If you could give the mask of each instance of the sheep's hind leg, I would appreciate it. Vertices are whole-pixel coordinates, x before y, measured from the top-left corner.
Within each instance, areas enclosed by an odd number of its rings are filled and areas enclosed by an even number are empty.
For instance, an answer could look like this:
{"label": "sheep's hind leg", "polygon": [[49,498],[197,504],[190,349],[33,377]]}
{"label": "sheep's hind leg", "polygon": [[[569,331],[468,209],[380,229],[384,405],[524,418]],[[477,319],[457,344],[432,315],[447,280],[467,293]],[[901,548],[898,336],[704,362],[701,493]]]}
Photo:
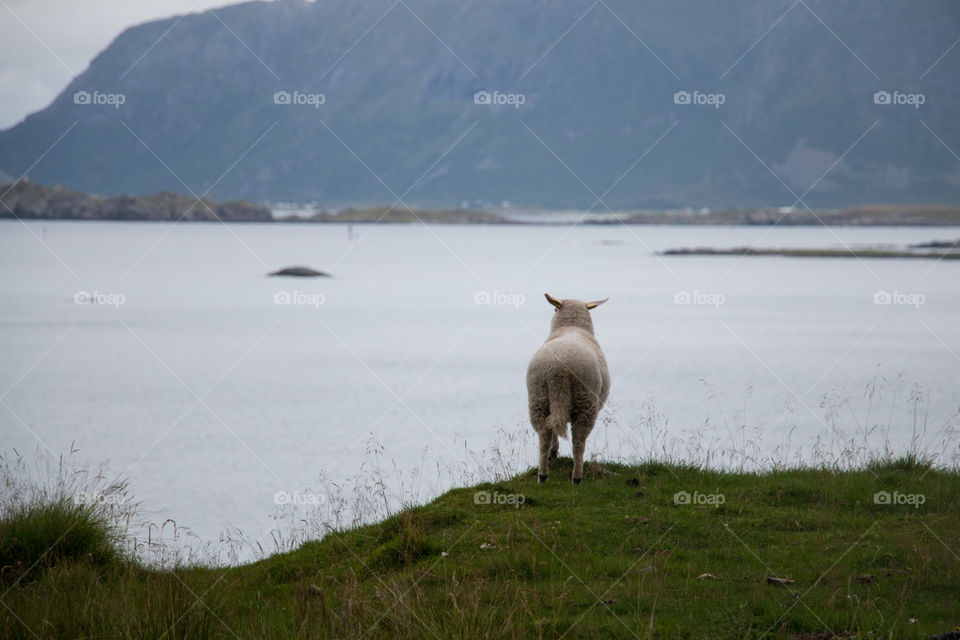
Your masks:
{"label": "sheep's hind leg", "polygon": [[577,420],[572,426],[571,433],[574,464],[572,476],[572,482],[577,485],[581,482],[583,474],[583,459],[585,447],[585,442],[589,434],[592,430],[595,419],[595,415],[591,420]]}
{"label": "sheep's hind leg", "polygon": [[551,438],[551,445],[549,455],[549,459],[554,459],[558,457],[559,453],[559,439],[558,435],[554,431]]}
{"label": "sheep's hind leg", "polygon": [[539,457],[538,482],[546,482],[548,478],[548,462],[551,444],[551,439],[550,430],[538,431],[539,437]]}
{"label": "sheep's hind leg", "polygon": [[585,438],[577,438],[575,435],[572,443],[573,449],[574,466],[572,476],[572,483],[577,484],[581,483],[583,472],[583,458],[585,447]]}

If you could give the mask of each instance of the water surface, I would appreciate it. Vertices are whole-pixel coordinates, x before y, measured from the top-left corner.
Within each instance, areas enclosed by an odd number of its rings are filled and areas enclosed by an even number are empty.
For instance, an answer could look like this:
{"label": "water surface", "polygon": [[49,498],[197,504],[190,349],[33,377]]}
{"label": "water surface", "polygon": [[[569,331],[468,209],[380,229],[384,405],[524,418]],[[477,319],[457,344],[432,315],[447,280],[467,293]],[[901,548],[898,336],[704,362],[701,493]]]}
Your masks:
{"label": "water surface", "polygon": [[[170,517],[210,540],[229,525],[256,536],[272,526],[273,494],[311,486],[320,475],[341,482],[369,463],[372,438],[382,445],[384,463],[400,470],[482,464],[464,453],[486,447],[499,429],[526,430],[526,362],[547,334],[551,311],[541,294],[588,299],[611,298],[593,317],[614,381],[605,420],[586,447],[609,456],[646,456],[663,448],[698,462],[723,450],[780,460],[813,455],[837,433],[869,433],[903,449],[925,422],[927,445],[937,449],[945,425],[956,424],[960,344],[959,264],[933,261],[655,256],[654,251],[681,246],[833,247],[953,239],[957,230],[926,228],[594,227],[354,226],[352,239],[341,225],[96,223],[1,221],[0,226],[0,317],[1,449],[60,454],[75,444],[82,458],[130,477],[132,491],[158,520]],[[295,263],[332,271],[333,279],[280,279],[264,277],[271,270]],[[457,479],[432,471],[420,492],[424,499]],[[101,304],[74,304],[77,292],[100,295]],[[869,409],[865,394],[871,382],[880,387]],[[886,291],[893,304],[874,303]]]}

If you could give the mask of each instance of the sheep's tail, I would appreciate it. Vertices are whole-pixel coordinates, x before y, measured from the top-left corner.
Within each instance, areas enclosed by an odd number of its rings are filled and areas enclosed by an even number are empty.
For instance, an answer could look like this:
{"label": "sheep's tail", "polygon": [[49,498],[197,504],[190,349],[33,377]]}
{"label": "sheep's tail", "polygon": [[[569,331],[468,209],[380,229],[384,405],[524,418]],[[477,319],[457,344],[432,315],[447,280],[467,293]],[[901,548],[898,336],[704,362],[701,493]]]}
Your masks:
{"label": "sheep's tail", "polygon": [[571,395],[568,380],[549,380],[547,386],[550,413],[547,419],[547,426],[560,437],[566,439],[568,436],[567,429],[571,408]]}

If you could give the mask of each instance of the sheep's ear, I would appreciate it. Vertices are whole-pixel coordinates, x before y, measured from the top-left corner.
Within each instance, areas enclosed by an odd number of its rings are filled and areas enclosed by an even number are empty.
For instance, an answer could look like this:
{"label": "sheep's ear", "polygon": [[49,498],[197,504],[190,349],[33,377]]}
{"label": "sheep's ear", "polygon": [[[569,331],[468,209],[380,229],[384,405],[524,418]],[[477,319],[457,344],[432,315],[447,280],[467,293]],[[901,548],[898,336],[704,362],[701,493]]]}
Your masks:
{"label": "sheep's ear", "polygon": [[554,298],[548,293],[544,293],[545,297],[547,301],[558,309],[562,307],[563,301]]}
{"label": "sheep's ear", "polygon": [[609,298],[607,298],[602,300],[589,302],[586,305],[587,310],[591,310],[609,300]]}

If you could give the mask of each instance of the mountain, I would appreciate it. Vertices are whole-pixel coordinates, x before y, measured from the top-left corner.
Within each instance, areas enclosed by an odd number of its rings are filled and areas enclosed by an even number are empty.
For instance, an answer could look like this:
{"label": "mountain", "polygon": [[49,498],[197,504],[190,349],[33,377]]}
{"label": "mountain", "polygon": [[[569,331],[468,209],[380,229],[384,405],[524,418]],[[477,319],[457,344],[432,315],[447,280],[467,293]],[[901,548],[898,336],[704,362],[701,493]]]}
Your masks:
{"label": "mountain", "polygon": [[867,203],[960,203],[960,45],[960,6],[950,0],[911,3],[898,0],[689,0],[555,0],[446,2],[442,0],[282,0],[247,3],[145,24],[123,31],[48,107],[0,134],[0,171],[102,195],[170,191],[261,201],[315,201],[326,206],[404,201],[413,206],[474,206],[486,203],[563,208],[728,208],[791,205],[825,208]]}

